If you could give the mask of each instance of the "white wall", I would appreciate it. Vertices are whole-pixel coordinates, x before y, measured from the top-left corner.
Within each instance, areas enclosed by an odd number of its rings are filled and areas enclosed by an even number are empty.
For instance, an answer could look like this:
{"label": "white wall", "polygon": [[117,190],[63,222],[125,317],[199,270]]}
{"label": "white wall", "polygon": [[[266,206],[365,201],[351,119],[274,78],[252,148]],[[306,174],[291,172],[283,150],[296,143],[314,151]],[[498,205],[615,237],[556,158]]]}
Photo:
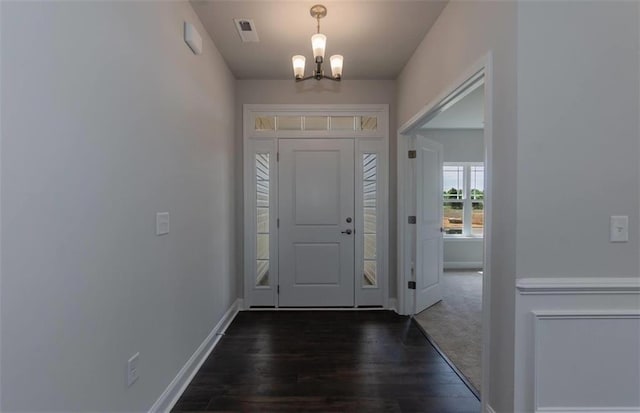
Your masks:
{"label": "white wall", "polygon": [[[493,100],[493,216],[491,312],[491,385],[488,400],[497,412],[513,412],[515,277],[638,277],[639,147],[639,4],[635,2],[473,2],[451,1],[400,76],[398,88],[399,123],[405,122],[438,94],[486,51],[492,50],[495,86]],[[630,243],[609,244],[609,219],[610,215],[630,215]]]}
{"label": "white wall", "polygon": [[484,251],[482,238],[465,238],[457,239],[445,238],[443,249],[443,268],[446,270],[479,270],[483,268]]}
{"label": "white wall", "polygon": [[493,56],[494,91],[492,112],[493,134],[493,176],[492,180],[494,207],[492,217],[494,227],[492,257],[493,267],[491,273],[491,360],[489,368],[491,375],[490,391],[485,397],[497,412],[513,412],[513,405],[514,293],[515,281],[516,201],[517,141],[516,106],[517,90],[516,75],[517,3],[496,1],[469,2],[452,0],[447,6],[404,69],[398,80],[398,121],[400,125],[406,122],[432,100],[438,96],[477,61],[491,51]]}
{"label": "white wall", "polygon": [[[397,128],[395,100],[396,96],[396,82],[387,80],[346,80],[335,82],[309,80],[302,83],[296,83],[291,80],[237,80],[236,101],[236,112],[242,114],[242,104],[386,104],[390,105],[389,162],[389,200],[389,291],[390,297],[396,297],[396,270],[397,266],[396,255],[396,168],[396,132]],[[242,211],[243,197],[242,141],[243,143],[242,119],[241,115],[236,118],[236,200],[238,211]],[[237,238],[238,259],[236,263],[238,267],[238,291],[243,292],[242,251],[242,240]],[[243,233],[242,214],[237,214],[237,226],[239,233]]]}
{"label": "white wall", "polygon": [[[518,207],[517,277],[538,284],[559,284],[564,288],[560,297],[552,287],[550,294],[517,295],[516,364],[515,410],[581,411],[597,407],[605,411],[636,411],[640,408],[637,337],[639,326],[640,302],[637,295],[639,273],[639,206],[640,64],[640,2],[566,2],[523,2],[518,9]],[[609,243],[609,219],[610,215],[629,215],[630,242],[618,244]],[[555,330],[545,331],[532,312],[549,315],[564,309],[581,315],[561,322]],[[573,383],[565,384],[561,393],[553,391],[553,386],[571,376]],[[584,292],[584,286],[601,286],[601,291]],[[566,285],[576,285],[578,292],[572,295]],[[583,337],[590,337],[595,344],[584,343]],[[634,286],[626,289],[617,288],[623,284]]]}
{"label": "white wall", "polygon": [[[638,212],[640,208],[638,191],[639,167],[638,87],[639,77],[638,2],[525,2],[519,7],[518,60],[518,209],[517,273],[519,277],[590,276],[635,276],[639,274]],[[630,242],[625,244],[609,243],[609,219],[610,215],[628,215],[630,219]]]}
{"label": "white wall", "polygon": [[423,131],[426,137],[442,144],[443,148],[443,156],[444,162],[484,162],[484,129],[429,129]]}
{"label": "white wall", "polygon": [[[444,162],[484,162],[484,130],[480,129],[431,129],[425,131],[425,137],[443,144],[443,156]],[[482,268],[484,250],[482,238],[468,239],[453,239],[445,237],[443,251],[444,269],[475,269]]]}
{"label": "white wall", "polygon": [[[235,214],[233,189],[235,81],[187,2],[2,2],[2,162],[1,167],[2,209],[2,411],[143,411],[149,408],[235,300]],[[182,36],[184,20],[196,24],[204,38],[204,54],[196,57],[183,42]],[[130,389],[125,386],[126,359],[140,351],[139,379]],[[171,234],[155,237],[155,212],[171,212]]]}

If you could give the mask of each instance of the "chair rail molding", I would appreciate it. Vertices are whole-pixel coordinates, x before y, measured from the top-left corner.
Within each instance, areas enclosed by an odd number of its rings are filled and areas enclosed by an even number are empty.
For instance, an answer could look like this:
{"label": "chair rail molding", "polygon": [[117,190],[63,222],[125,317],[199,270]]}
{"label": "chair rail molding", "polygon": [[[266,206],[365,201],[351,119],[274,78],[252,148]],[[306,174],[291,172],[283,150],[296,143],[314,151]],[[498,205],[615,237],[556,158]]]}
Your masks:
{"label": "chair rail molding", "polygon": [[581,277],[577,278],[563,277],[558,278],[521,278],[517,280],[516,285],[517,290],[521,295],[540,294],[544,295],[549,294],[636,294],[640,293],[640,277]]}

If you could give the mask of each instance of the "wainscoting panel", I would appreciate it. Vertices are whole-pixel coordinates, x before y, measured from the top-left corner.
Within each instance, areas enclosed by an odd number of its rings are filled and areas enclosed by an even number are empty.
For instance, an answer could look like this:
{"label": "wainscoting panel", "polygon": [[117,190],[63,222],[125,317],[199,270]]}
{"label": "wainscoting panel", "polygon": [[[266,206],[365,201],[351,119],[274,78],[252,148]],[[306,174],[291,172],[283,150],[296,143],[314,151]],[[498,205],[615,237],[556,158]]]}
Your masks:
{"label": "wainscoting panel", "polygon": [[587,412],[640,412],[640,301],[640,278],[544,278],[521,279],[517,282],[516,301],[515,411],[519,413],[540,412]]}

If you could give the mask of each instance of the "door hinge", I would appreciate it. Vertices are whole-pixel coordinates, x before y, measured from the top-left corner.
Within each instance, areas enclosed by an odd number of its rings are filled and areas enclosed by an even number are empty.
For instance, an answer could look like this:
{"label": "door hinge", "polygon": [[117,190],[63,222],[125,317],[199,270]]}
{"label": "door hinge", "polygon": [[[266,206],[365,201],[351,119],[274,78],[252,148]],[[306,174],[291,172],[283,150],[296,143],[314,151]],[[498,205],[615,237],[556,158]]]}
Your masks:
{"label": "door hinge", "polygon": [[417,151],[415,150],[409,150],[408,153],[408,157],[409,159],[413,159],[417,158]]}
{"label": "door hinge", "polygon": [[443,227],[440,227],[440,232],[442,233],[446,232],[445,231]]}
{"label": "door hinge", "polygon": [[415,224],[417,223],[417,219],[416,216],[408,216],[408,224]]}
{"label": "door hinge", "polygon": [[412,289],[415,290],[416,288],[416,281],[409,281],[408,284],[408,289]]}
{"label": "door hinge", "polygon": [[277,219],[277,227],[278,229],[280,225],[280,221],[278,217]]}
{"label": "door hinge", "polygon": [[276,155],[278,156],[276,156],[277,160],[278,163],[279,161],[279,153],[278,151]]}
{"label": "door hinge", "polygon": [[281,286],[277,285],[277,294],[281,293],[280,292],[280,287]]}

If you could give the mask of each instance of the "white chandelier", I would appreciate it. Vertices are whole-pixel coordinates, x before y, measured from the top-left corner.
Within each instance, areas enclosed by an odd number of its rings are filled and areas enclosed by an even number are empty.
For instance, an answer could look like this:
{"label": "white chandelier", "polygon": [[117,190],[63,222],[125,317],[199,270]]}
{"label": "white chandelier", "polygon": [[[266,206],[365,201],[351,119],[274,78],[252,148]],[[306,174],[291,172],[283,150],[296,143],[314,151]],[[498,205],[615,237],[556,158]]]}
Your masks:
{"label": "white chandelier", "polygon": [[313,72],[313,76],[304,77],[306,58],[301,55],[293,56],[292,60],[295,79],[298,82],[314,78],[315,80],[328,79],[336,81],[340,81],[342,77],[343,59],[343,55],[334,55],[330,57],[332,76],[324,75],[323,66],[327,37],[320,33],[320,19],[327,15],[327,8],[323,5],[318,4],[313,6],[310,10],[310,15],[317,20],[317,33],[312,36],[311,41],[316,67]]}

